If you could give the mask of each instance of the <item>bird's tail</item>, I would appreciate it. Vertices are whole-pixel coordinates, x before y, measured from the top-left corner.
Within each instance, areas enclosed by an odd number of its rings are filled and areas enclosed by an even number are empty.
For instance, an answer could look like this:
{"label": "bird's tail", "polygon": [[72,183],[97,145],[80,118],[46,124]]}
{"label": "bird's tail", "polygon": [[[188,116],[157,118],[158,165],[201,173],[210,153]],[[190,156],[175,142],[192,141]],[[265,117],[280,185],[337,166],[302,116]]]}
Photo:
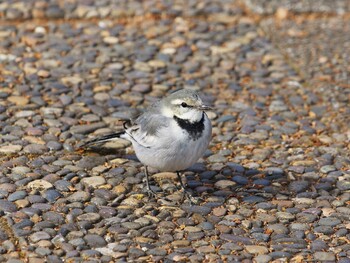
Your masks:
{"label": "bird's tail", "polygon": [[115,133],[109,134],[99,137],[93,139],[86,142],[81,145],[79,145],[79,148],[88,148],[94,146],[94,145],[104,143],[115,139],[118,138],[126,132],[122,131],[121,132],[117,132]]}

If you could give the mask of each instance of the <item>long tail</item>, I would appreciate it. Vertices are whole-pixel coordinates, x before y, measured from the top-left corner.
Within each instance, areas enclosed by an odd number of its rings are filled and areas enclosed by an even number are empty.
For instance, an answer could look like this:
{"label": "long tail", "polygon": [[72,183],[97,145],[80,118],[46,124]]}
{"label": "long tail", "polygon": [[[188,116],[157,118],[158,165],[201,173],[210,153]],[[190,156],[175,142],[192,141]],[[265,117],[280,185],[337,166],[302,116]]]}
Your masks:
{"label": "long tail", "polygon": [[114,133],[105,135],[105,136],[98,137],[94,139],[88,141],[79,146],[79,148],[88,148],[97,144],[100,144],[105,142],[110,141],[116,138],[120,138],[120,136],[126,132],[122,131],[120,132]]}

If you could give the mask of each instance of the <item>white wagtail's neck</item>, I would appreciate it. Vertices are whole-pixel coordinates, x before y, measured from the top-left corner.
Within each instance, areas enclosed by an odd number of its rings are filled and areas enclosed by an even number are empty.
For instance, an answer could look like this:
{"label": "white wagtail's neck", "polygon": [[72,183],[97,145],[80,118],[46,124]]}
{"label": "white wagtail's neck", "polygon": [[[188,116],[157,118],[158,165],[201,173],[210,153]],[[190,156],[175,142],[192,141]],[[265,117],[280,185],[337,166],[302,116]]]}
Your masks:
{"label": "white wagtail's neck", "polygon": [[178,118],[180,117],[175,116],[173,117],[174,119],[180,127],[181,128],[187,132],[192,140],[196,140],[200,138],[202,135],[205,128],[205,123],[204,125],[205,119],[205,114],[206,113],[202,112],[202,116],[200,120],[195,122],[190,122],[189,120]]}

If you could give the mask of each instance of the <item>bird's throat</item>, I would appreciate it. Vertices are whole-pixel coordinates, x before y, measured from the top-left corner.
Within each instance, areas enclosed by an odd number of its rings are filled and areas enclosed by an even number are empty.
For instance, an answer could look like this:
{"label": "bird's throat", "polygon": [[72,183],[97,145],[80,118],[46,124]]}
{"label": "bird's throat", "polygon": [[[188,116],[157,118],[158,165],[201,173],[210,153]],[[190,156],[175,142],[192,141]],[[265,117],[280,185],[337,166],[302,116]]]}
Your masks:
{"label": "bird's throat", "polygon": [[195,122],[191,122],[188,120],[182,119],[176,116],[174,116],[174,119],[180,127],[181,128],[187,132],[192,140],[196,140],[200,138],[205,128],[204,122],[205,120],[205,114],[203,111],[202,117],[199,121]]}

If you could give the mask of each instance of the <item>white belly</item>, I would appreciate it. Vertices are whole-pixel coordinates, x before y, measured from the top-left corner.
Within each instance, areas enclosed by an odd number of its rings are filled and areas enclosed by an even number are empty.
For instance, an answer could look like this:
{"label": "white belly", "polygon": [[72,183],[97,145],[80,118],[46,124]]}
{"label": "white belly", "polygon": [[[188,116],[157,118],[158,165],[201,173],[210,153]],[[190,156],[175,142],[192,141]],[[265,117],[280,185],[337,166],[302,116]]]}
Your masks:
{"label": "white belly", "polygon": [[153,147],[146,148],[134,141],[132,141],[136,155],[143,164],[157,169],[161,171],[180,171],[186,169],[198,161],[198,159],[202,157],[209,144],[211,137],[211,124],[206,115],[204,123],[205,127],[202,136],[196,140],[191,139],[186,131],[180,128],[174,120],[172,125],[159,131],[157,137],[159,138]]}

